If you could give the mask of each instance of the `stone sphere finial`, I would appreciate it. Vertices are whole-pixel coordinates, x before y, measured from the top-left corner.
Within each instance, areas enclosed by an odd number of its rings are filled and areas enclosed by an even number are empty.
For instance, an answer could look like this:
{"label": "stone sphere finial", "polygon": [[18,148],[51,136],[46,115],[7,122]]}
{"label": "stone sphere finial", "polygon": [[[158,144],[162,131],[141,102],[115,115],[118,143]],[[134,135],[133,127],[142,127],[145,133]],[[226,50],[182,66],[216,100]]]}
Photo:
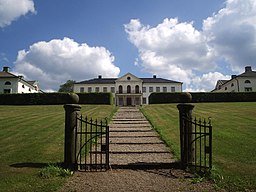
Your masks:
{"label": "stone sphere finial", "polygon": [[72,104],[76,104],[79,103],[79,96],[77,94],[73,93],[68,93],[68,103]]}
{"label": "stone sphere finial", "polygon": [[183,103],[188,103],[192,102],[192,95],[188,92],[182,92],[180,96],[180,101]]}

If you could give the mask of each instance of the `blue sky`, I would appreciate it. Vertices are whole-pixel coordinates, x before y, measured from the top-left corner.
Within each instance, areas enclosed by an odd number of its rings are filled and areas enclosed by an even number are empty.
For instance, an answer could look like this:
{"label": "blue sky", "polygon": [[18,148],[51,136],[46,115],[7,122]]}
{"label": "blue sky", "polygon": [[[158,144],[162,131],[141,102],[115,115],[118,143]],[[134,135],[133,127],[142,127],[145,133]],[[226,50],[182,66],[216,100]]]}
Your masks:
{"label": "blue sky", "polygon": [[60,84],[64,83],[69,79],[79,81],[96,77],[100,74],[104,77],[119,77],[129,72],[139,77],[150,77],[154,74],[161,77],[184,82],[184,91],[209,91],[213,89],[217,79],[228,79],[230,75],[241,73],[246,65],[251,65],[255,70],[256,66],[256,3],[252,0],[170,0],[76,0],[72,1],[64,0],[0,0],[0,66],[11,66],[12,72],[24,75],[26,79],[39,81],[41,88],[46,91],[58,90]]}

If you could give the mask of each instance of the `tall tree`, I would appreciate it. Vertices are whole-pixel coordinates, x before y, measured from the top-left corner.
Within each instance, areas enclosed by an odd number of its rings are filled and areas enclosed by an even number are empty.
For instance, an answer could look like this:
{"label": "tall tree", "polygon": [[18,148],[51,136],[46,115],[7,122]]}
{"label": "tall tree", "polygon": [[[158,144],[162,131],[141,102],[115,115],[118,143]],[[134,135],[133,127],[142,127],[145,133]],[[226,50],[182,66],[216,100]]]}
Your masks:
{"label": "tall tree", "polygon": [[59,89],[58,92],[73,92],[73,86],[76,81],[72,80],[67,80],[67,82],[59,86],[61,87]]}

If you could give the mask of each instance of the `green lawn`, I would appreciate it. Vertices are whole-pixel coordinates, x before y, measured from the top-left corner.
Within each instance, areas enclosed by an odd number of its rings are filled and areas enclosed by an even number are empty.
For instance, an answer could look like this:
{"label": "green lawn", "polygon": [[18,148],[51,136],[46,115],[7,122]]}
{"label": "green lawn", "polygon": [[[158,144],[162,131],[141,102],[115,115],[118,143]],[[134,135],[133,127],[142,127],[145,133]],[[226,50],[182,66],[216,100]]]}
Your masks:
{"label": "green lawn", "polygon": [[[64,109],[62,105],[58,105],[54,106],[0,106],[0,191],[54,191],[61,186],[65,179],[60,177],[55,177],[48,179],[46,179],[39,177],[39,171],[45,166],[50,163],[56,163],[63,162],[64,146]],[[106,117],[110,117],[116,108],[110,105],[82,105],[82,113],[94,118],[102,119]]]}
{"label": "green lawn", "polygon": [[[247,189],[256,190],[256,109],[256,102],[249,102],[247,103],[202,103],[194,104],[195,106],[193,114],[198,117],[211,117],[213,129],[213,165],[215,168],[214,174],[222,178],[217,181],[218,186],[224,187],[230,191],[236,191],[240,190],[243,191]],[[176,156],[179,157],[179,129],[178,110],[175,104],[164,104],[162,105],[151,105],[143,106],[142,110],[147,117],[158,131],[166,142],[171,148]]]}

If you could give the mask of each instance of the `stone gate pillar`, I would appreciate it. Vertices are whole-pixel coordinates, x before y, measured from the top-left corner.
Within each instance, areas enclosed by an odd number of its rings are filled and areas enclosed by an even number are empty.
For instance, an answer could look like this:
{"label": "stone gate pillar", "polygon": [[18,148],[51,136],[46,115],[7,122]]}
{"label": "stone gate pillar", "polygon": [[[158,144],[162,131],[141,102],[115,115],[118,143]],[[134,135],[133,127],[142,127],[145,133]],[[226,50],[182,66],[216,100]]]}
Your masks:
{"label": "stone gate pillar", "polygon": [[192,130],[192,121],[191,123],[192,117],[192,113],[194,106],[194,105],[187,103],[184,102],[191,102],[192,98],[191,94],[187,93],[183,93],[181,100],[183,103],[177,105],[177,107],[179,111],[180,133],[180,146],[181,164],[184,169],[188,164],[192,162],[193,158],[193,149],[194,151],[192,144],[193,139]]}
{"label": "stone gate pillar", "polygon": [[64,153],[64,164],[65,168],[67,168],[73,170],[75,169],[74,164],[75,166],[76,154],[75,147],[76,143],[75,143],[77,120],[76,121],[77,115],[79,115],[80,114],[81,106],[80,106],[76,104],[66,104],[65,106],[64,104],[65,112],[65,134]]}

